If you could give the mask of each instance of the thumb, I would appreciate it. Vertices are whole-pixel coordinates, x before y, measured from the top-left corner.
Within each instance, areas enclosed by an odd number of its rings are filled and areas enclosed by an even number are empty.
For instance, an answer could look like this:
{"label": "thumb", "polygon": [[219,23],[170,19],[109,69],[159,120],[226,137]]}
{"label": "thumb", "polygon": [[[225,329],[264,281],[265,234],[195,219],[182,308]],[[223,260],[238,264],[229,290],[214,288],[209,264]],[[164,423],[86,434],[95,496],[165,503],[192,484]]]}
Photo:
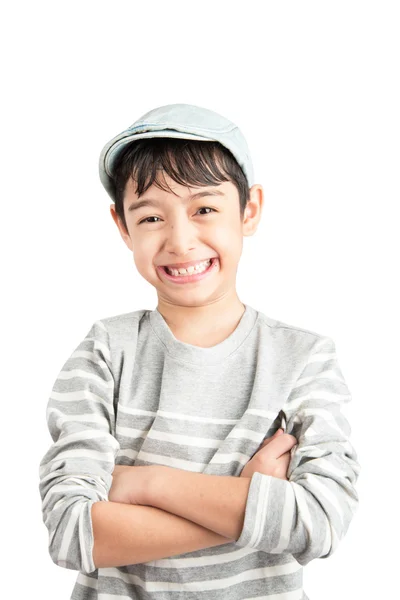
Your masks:
{"label": "thumb", "polygon": [[281,428],[279,428],[271,437],[263,441],[262,445],[264,445],[268,443],[273,439],[284,433],[283,429]]}
{"label": "thumb", "polygon": [[276,437],[284,433],[284,430],[281,428],[279,428],[275,433],[273,437],[277,436]]}

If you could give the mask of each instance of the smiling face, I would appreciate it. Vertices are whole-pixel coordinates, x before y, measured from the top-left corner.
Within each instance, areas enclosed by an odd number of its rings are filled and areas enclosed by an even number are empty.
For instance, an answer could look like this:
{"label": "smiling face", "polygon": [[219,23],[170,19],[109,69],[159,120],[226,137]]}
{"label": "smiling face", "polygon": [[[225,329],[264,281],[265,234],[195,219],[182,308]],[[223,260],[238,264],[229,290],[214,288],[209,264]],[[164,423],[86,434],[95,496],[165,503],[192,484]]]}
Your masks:
{"label": "smiling face", "polygon": [[[139,272],[157,291],[159,303],[187,306],[202,306],[236,295],[236,275],[243,244],[243,235],[250,235],[254,232],[260,217],[262,194],[261,186],[252,186],[243,222],[240,216],[239,196],[236,186],[229,181],[218,185],[199,187],[188,187],[178,184],[164,173],[164,182],[173,191],[166,191],[153,184],[139,199],[135,192],[135,182],[130,178],[125,186],[124,209],[127,227],[127,232],[115,212],[114,204],[109,208],[124,241],[133,254],[134,262]],[[174,281],[166,275],[161,266],[205,260],[214,257],[218,259],[213,268],[203,276],[183,283]]]}

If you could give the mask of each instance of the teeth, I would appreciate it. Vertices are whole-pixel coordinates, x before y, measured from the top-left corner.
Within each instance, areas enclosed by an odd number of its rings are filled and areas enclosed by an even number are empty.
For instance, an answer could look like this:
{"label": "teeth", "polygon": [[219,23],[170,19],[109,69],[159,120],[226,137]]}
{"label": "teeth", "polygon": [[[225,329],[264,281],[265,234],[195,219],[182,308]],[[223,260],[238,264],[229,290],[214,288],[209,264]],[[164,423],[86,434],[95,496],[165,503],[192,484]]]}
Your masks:
{"label": "teeth", "polygon": [[209,259],[209,260],[201,262],[194,266],[191,266],[186,269],[184,268],[174,269],[166,267],[167,271],[171,274],[175,276],[184,275],[191,275],[193,274],[202,272],[206,270],[210,264],[211,263],[211,259]]}

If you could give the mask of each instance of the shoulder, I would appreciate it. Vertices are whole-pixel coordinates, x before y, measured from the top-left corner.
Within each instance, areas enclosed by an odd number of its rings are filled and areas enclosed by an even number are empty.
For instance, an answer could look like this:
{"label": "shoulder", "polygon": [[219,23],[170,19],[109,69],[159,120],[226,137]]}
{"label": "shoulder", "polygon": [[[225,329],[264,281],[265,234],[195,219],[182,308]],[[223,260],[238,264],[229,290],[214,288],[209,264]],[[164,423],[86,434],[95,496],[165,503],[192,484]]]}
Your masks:
{"label": "shoulder", "polygon": [[135,358],[141,334],[143,324],[149,311],[145,309],[127,312],[100,318],[94,321],[87,335],[87,337],[94,341],[94,348],[102,352],[104,356],[109,359],[109,366],[117,375],[120,371],[125,361],[133,365]]}
{"label": "shoulder", "polygon": [[136,345],[140,334],[141,326],[145,319],[149,311],[145,309],[138,310],[100,318],[93,322],[87,335],[95,340],[108,346],[114,350],[118,349],[131,348]]}
{"label": "shoulder", "polygon": [[273,318],[258,310],[258,319],[259,327],[266,332],[269,338],[275,342],[275,344],[289,351],[289,349],[295,353],[297,349],[298,352],[307,354],[314,352],[321,348],[334,348],[334,343],[331,337],[325,333],[320,332],[278,319]]}
{"label": "shoulder", "polygon": [[297,334],[301,336],[311,337],[318,338],[323,338],[330,337],[325,334],[308,328],[301,327],[297,325],[273,318],[258,310],[258,316],[261,323],[266,327],[268,327],[272,330],[286,332],[290,334]]}
{"label": "shoulder", "polygon": [[139,309],[139,310],[122,313],[106,317],[100,318],[95,321],[93,325],[103,329],[109,332],[113,332],[114,330],[123,329],[130,326],[137,327],[140,322],[146,315],[149,311],[146,309]]}

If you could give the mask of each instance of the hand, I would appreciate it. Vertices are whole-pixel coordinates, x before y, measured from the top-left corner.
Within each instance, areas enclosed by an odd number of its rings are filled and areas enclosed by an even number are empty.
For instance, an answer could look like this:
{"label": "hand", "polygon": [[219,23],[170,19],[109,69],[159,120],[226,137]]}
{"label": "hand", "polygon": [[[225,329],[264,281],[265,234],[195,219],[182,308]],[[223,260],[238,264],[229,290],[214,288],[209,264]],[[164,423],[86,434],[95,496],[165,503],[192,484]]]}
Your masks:
{"label": "hand", "polygon": [[260,448],[253,456],[245,466],[241,472],[240,477],[247,477],[251,478],[254,472],[259,472],[268,475],[287,480],[287,472],[291,458],[290,451],[297,443],[297,439],[292,435],[283,433],[283,429],[279,429],[272,437],[265,439]]}
{"label": "hand", "polygon": [[155,474],[154,468],[158,465],[141,466],[115,465],[112,475],[113,479],[108,496],[108,501],[137,505],[147,505],[147,499],[150,480]]}

